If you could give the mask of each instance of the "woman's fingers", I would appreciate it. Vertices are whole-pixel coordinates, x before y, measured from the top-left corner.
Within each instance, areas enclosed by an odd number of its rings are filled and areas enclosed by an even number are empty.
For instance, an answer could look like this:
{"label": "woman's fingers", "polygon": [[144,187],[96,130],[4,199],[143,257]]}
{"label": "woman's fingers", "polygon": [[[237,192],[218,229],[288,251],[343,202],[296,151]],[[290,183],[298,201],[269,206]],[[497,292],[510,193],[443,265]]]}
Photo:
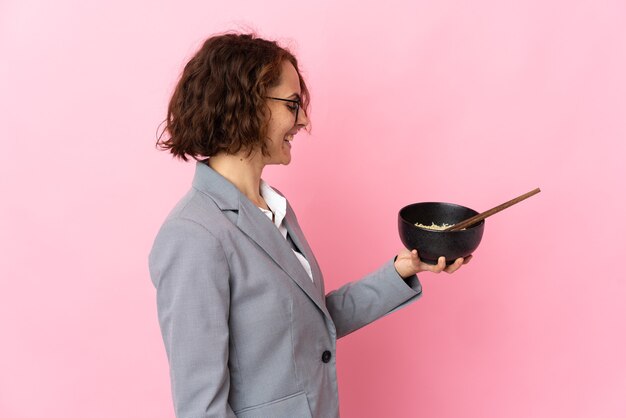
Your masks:
{"label": "woman's fingers", "polygon": [[421,261],[419,254],[417,249],[412,249],[410,252],[411,257],[413,262],[415,263],[416,262],[419,264]]}
{"label": "woman's fingers", "polygon": [[449,266],[444,270],[445,272],[450,274],[454,272],[460,268],[464,263],[464,259],[462,258],[457,258],[454,263]]}
{"label": "woman's fingers", "polygon": [[444,256],[440,256],[436,265],[429,264],[424,262],[419,258],[419,254],[416,249],[412,249],[409,253],[411,257],[412,264],[417,268],[417,272],[422,271],[429,271],[437,274],[443,271],[450,274],[456,271],[465,264],[469,263],[472,258],[472,254],[464,258],[460,258],[456,259],[454,263],[446,267],[446,260]]}
{"label": "woman's fingers", "polygon": [[446,265],[445,257],[441,256],[438,260],[438,264],[437,265],[433,265],[422,262],[422,270],[430,271],[431,272],[435,273],[439,273],[445,269]]}
{"label": "woman's fingers", "polygon": [[438,258],[438,262],[436,272],[439,273],[445,269],[446,267],[446,261],[445,257],[441,256]]}

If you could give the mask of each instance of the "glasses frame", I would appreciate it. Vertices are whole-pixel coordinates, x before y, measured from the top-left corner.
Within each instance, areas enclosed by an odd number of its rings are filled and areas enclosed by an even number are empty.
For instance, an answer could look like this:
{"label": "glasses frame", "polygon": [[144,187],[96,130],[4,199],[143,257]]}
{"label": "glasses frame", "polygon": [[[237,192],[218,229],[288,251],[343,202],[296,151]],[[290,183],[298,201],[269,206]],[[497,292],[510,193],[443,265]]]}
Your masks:
{"label": "glasses frame", "polygon": [[288,102],[296,104],[295,115],[295,120],[294,124],[295,126],[298,122],[299,111],[301,107],[301,103],[300,99],[288,99],[284,98],[272,97],[268,96],[267,98],[269,99],[281,101]]}

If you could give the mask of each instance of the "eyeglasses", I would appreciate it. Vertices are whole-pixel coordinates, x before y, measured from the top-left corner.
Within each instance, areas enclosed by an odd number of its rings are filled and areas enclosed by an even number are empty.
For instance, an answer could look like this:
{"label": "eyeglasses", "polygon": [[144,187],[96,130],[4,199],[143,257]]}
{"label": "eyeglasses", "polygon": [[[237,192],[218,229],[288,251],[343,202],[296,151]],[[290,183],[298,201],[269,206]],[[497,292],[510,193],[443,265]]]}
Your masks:
{"label": "eyeglasses", "polygon": [[287,107],[293,112],[295,112],[295,121],[294,125],[297,124],[298,120],[299,111],[300,109],[301,103],[299,99],[289,99],[273,97],[266,97],[269,99],[293,103],[293,105]]}

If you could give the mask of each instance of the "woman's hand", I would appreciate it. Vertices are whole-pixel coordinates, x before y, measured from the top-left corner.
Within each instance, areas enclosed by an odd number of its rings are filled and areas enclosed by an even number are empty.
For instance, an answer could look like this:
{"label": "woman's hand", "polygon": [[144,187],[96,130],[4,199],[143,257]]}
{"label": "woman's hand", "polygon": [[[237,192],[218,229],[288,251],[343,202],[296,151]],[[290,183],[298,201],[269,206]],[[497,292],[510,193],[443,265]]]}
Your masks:
{"label": "woman's hand", "polygon": [[473,255],[463,258],[459,258],[452,264],[447,267],[445,257],[439,257],[437,265],[432,265],[421,261],[416,250],[409,251],[406,249],[402,249],[399,253],[394,264],[396,270],[402,278],[407,278],[423,271],[430,271],[435,273],[439,273],[443,271],[447,273],[452,273],[459,269],[463,264],[467,264],[471,259]]}

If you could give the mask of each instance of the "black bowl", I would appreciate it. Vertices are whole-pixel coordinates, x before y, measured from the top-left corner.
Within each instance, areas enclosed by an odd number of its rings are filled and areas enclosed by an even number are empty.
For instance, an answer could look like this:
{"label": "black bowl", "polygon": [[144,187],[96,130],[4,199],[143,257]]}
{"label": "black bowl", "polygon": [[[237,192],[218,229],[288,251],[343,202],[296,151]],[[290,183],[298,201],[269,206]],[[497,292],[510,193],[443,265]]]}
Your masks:
{"label": "black bowl", "polygon": [[454,204],[441,202],[425,202],[407,205],[398,212],[398,224],[400,239],[408,250],[417,249],[420,259],[428,264],[436,264],[439,257],[444,256],[448,265],[453,263],[457,258],[469,256],[479,245],[482,238],[484,227],[484,220],[464,230],[458,231],[446,231],[430,230],[418,227],[414,224],[430,225],[434,223],[438,225],[448,224],[453,225],[479,213],[469,208]]}

